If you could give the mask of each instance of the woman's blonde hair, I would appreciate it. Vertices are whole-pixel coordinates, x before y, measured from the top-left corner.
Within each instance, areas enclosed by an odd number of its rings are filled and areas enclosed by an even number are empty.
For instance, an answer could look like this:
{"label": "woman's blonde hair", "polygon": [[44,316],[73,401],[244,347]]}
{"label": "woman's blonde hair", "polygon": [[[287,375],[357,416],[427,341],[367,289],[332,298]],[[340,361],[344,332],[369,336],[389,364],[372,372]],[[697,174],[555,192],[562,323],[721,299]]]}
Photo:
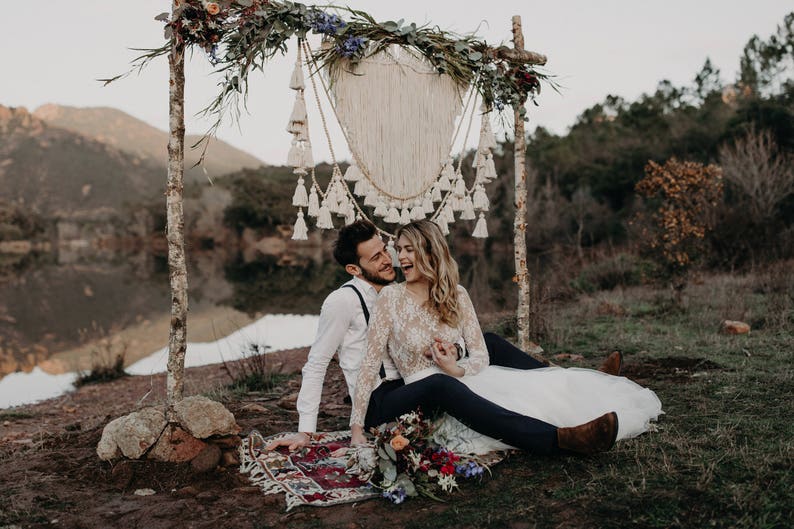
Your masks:
{"label": "woman's blonde hair", "polygon": [[416,256],[414,265],[419,273],[429,281],[430,285],[428,303],[439,315],[442,322],[453,327],[457,327],[460,317],[458,298],[458,291],[459,275],[457,263],[451,256],[447,243],[439,227],[434,223],[428,220],[418,220],[405,225],[399,228],[396,234],[397,238],[404,236],[413,247]]}

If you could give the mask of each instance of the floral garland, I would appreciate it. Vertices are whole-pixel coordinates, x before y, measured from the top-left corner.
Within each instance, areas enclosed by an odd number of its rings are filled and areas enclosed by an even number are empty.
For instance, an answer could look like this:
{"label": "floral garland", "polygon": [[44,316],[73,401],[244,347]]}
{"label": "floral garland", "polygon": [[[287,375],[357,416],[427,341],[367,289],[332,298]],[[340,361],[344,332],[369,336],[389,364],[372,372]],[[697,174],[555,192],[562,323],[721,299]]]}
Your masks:
{"label": "floral garland", "polygon": [[204,109],[205,113],[217,115],[217,122],[212,130],[217,129],[224,112],[231,105],[238,109],[239,97],[247,95],[247,75],[256,68],[264,69],[265,62],[277,54],[287,52],[287,42],[294,37],[304,38],[309,32],[323,36],[324,46],[318,56],[323,66],[331,68],[344,68],[393,44],[413,49],[431,62],[440,74],[448,74],[461,85],[475,84],[488,110],[495,109],[502,111],[508,106],[518,108],[521,116],[525,114],[524,103],[540,94],[542,81],[556,86],[548,75],[536,70],[534,66],[518,59],[506,58],[484,41],[470,35],[462,36],[429,27],[390,21],[379,24],[366,12],[340,7],[331,8],[348,16],[348,20],[317,7],[286,1],[264,0],[182,0],[172,14],[163,13],[155,18],[166,23],[165,35],[169,42],[156,49],[150,50],[134,62],[137,67],[142,67],[149,61],[170,51],[172,39],[179,46],[188,47],[197,46],[206,52],[210,61],[225,75],[220,94]]}

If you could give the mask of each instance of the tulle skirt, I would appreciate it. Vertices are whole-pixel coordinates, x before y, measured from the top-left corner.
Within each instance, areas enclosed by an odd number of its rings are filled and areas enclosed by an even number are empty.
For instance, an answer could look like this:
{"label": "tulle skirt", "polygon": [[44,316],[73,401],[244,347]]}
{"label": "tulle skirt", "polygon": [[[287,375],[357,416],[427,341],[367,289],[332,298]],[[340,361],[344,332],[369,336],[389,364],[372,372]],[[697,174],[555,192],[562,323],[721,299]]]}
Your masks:
{"label": "tulle skirt", "polygon": [[[612,411],[617,412],[619,424],[617,440],[638,436],[651,428],[651,422],[663,413],[660,400],[652,390],[643,387],[624,377],[614,376],[590,369],[553,367],[527,370],[521,370],[495,366],[490,366],[477,374],[459,379],[476,393],[494,403],[518,413],[544,421],[558,427],[577,426]],[[471,430],[452,417],[445,415],[439,421],[434,435],[437,442],[451,450],[462,453],[482,454],[489,451],[507,449],[509,445]],[[414,381],[439,371],[433,368],[407,378],[406,382]]]}

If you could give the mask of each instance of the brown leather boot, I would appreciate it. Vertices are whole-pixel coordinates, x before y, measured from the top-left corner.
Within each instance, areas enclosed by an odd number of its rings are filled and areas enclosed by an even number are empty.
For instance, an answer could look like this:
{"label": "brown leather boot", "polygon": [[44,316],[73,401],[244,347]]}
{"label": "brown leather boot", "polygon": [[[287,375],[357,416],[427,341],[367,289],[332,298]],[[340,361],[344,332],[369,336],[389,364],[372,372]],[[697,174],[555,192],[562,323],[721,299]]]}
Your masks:
{"label": "brown leather boot", "polygon": [[618,351],[613,351],[605,360],[597,370],[614,376],[619,376],[622,367],[623,357],[622,353]]}
{"label": "brown leather boot", "polygon": [[589,422],[575,427],[557,428],[558,445],[560,449],[583,454],[592,454],[607,451],[614,445],[618,431],[618,418],[616,412],[610,412]]}

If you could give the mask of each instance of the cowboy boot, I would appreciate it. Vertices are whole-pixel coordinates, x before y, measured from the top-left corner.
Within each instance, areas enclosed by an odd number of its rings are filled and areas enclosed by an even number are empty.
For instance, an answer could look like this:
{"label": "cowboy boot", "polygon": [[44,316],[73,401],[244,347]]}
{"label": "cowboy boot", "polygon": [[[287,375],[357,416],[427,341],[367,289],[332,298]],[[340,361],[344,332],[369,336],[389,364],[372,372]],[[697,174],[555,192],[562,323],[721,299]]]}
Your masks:
{"label": "cowboy boot", "polygon": [[591,454],[608,451],[614,445],[618,431],[618,418],[616,412],[610,412],[604,415],[584,424],[577,426],[557,429],[558,445],[560,449],[582,454]]}
{"label": "cowboy boot", "polygon": [[619,351],[615,351],[609,355],[597,370],[607,374],[615,376],[619,376],[622,367],[623,355]]}

